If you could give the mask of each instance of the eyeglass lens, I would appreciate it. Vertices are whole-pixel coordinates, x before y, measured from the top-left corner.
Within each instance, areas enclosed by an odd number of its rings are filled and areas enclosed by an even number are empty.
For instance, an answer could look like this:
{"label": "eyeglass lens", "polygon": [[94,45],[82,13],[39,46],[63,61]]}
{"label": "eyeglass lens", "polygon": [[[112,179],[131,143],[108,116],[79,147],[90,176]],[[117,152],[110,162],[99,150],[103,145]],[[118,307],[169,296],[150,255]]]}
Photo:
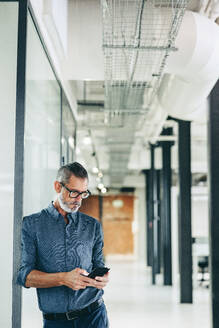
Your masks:
{"label": "eyeglass lens", "polygon": [[72,191],[71,193],[70,191],[70,197],[75,198],[79,196],[77,195],[81,195],[82,199],[87,198],[89,195],[90,194],[86,191],[82,193],[80,193],[76,191]]}

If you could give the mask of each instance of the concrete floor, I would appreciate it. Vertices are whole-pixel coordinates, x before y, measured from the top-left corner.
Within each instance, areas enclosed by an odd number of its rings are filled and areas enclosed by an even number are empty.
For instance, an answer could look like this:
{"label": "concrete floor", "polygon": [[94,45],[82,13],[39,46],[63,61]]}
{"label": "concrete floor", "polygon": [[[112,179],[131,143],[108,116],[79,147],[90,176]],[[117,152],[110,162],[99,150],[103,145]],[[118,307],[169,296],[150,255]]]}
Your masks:
{"label": "concrete floor", "polygon": [[135,327],[170,328],[210,328],[210,320],[209,289],[202,287],[196,285],[194,289],[194,304],[179,304],[179,291],[178,287],[166,287],[162,286],[161,277],[158,276],[158,281],[160,278],[159,286],[151,286],[151,280],[150,269],[146,269],[144,265],[136,263],[132,261],[112,261],[107,261],[107,265],[111,268],[109,285],[105,289],[105,294],[104,298],[108,310],[108,314],[111,328],[131,328]]}

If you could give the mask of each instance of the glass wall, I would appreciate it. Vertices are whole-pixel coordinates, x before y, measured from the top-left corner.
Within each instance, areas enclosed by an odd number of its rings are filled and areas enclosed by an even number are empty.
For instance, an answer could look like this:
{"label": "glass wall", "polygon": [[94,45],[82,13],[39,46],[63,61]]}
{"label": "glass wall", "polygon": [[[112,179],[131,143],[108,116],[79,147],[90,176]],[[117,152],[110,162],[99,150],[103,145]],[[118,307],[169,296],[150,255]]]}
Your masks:
{"label": "glass wall", "polygon": [[52,70],[41,43],[34,25],[30,16],[28,17],[27,51],[26,74],[26,106],[25,129],[25,154],[24,165],[25,169],[24,188],[24,215],[38,211],[49,203],[53,197],[53,183],[55,174],[60,163],[60,128],[61,106],[60,87]]}
{"label": "glass wall", "polygon": [[[24,170],[24,215],[30,214],[39,211],[51,202],[55,194],[53,186],[57,170],[60,164],[61,116],[61,89],[52,70],[49,62],[40,40],[36,29],[30,15],[28,17],[27,50],[26,75],[26,106],[25,127]],[[37,327],[42,326],[42,316],[38,309],[36,294],[35,289],[23,290],[22,328]]]}
{"label": "glass wall", "polygon": [[0,82],[0,147],[0,199],[1,218],[0,223],[0,246],[1,276],[1,297],[0,301],[1,305],[0,327],[11,328],[12,306],[12,276],[13,240],[14,200],[14,167],[15,163],[14,159],[15,155],[15,122],[16,100],[16,86],[17,64],[17,49],[18,17],[18,3],[8,3],[0,2],[0,71],[1,75]]}

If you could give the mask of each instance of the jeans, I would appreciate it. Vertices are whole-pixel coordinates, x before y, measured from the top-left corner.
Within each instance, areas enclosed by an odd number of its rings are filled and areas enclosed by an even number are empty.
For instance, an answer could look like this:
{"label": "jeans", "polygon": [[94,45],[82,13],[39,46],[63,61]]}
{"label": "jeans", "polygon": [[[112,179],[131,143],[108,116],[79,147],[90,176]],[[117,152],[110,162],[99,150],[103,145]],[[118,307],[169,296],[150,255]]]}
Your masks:
{"label": "jeans", "polygon": [[102,303],[98,308],[91,313],[82,316],[76,319],[70,320],[45,320],[44,318],[44,323],[43,328],[109,328],[109,324],[107,314],[106,308],[104,303]]}

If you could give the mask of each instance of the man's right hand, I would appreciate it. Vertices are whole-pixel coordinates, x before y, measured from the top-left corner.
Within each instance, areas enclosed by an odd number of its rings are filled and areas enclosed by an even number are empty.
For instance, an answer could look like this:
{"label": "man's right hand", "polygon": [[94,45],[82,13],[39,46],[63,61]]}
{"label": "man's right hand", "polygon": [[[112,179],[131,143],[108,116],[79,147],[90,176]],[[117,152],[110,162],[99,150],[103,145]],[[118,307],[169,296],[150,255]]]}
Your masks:
{"label": "man's right hand", "polygon": [[62,284],[74,290],[84,289],[89,286],[91,286],[92,281],[90,278],[86,277],[88,274],[89,273],[85,270],[78,268],[77,268],[73,270],[72,271],[63,273],[63,279]]}

